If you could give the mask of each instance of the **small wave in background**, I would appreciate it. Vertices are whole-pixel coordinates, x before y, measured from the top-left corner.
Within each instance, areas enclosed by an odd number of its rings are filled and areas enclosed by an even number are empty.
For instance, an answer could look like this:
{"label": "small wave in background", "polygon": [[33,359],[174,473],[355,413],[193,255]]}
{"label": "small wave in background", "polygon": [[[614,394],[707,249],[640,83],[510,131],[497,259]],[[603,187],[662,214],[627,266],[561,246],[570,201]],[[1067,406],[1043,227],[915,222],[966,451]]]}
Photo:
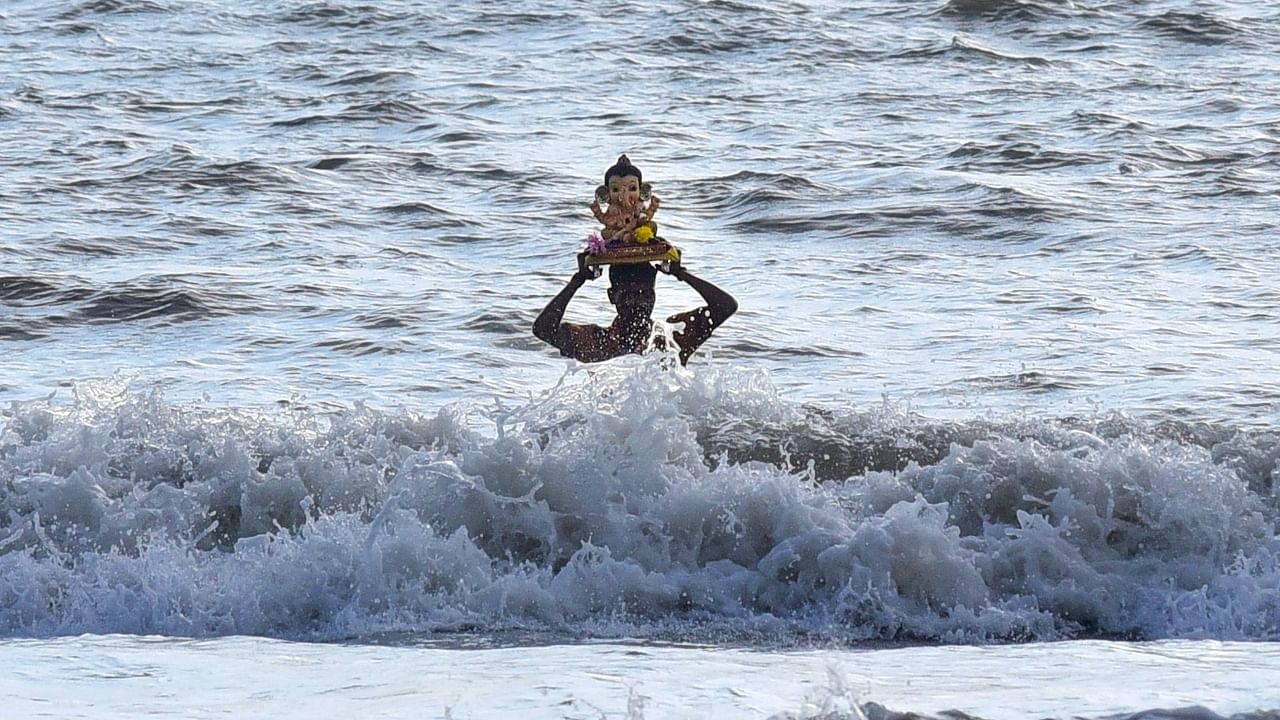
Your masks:
{"label": "small wave in background", "polygon": [[[528,330],[540,306],[562,286],[592,222],[587,207],[605,166],[628,151],[665,201],[658,220],[694,271],[732,291],[743,309],[702,351],[742,369],[765,372],[794,400],[866,406],[887,395],[932,416],[960,419],[1011,408],[1062,416],[1104,408],[1150,419],[1275,425],[1280,392],[1271,376],[1280,301],[1265,270],[1280,261],[1275,239],[1277,14],[1266,2],[1189,8],[993,0],[859,7],[826,4],[521,2],[506,8],[415,2],[95,2],[17,4],[0,13],[8,72],[0,82],[0,339],[5,355],[0,400],[25,400],[118,372],[179,401],[207,396],[235,407],[266,407],[300,396],[332,405],[437,408],[452,402],[526,401],[529,389],[552,387],[564,367]],[[610,316],[600,286],[591,284],[571,306],[570,319],[601,322]],[[687,286],[661,278],[658,314],[665,317],[699,302]]]}

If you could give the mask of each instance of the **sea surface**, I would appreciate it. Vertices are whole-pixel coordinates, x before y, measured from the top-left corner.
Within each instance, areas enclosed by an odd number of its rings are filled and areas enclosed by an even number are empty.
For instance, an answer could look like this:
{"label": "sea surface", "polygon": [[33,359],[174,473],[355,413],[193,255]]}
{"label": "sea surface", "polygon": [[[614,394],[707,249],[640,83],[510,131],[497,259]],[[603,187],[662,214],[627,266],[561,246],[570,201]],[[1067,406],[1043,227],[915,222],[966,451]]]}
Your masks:
{"label": "sea surface", "polygon": [[[1001,0],[910,2],[299,0],[6,0],[0,11],[0,668],[0,716],[69,718],[202,717],[270,712],[273,717],[770,718],[1274,718],[1280,711],[1280,231],[1280,7],[1273,2]],[[624,152],[654,185],[661,235],[683,249],[686,268],[732,293],[741,308],[684,367],[660,353],[580,366],[531,336],[533,318],[568,279],[594,222],[588,206],[605,169]],[[603,278],[580,290],[566,319],[608,323]],[[657,318],[701,304],[689,286],[659,275]]]}

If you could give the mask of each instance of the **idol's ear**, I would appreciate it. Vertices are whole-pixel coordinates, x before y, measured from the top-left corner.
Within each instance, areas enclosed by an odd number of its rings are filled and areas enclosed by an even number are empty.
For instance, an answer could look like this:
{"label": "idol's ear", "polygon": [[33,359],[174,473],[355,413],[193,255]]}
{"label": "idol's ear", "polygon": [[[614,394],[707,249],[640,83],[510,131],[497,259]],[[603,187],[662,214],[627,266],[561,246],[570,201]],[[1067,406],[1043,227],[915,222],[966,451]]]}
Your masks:
{"label": "idol's ear", "polygon": [[648,182],[642,182],[640,186],[640,199],[647,202],[652,194],[652,183]]}
{"label": "idol's ear", "polygon": [[602,184],[595,189],[595,198],[602,203],[607,203],[609,200],[609,191],[607,186]]}

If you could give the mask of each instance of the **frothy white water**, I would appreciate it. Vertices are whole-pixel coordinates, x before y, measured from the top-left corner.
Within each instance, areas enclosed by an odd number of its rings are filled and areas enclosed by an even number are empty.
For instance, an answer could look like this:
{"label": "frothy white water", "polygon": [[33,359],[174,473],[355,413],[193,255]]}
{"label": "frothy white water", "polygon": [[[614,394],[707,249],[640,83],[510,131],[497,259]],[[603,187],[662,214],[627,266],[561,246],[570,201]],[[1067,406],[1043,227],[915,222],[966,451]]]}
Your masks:
{"label": "frothy white water", "polygon": [[712,641],[748,637],[789,644],[814,640],[921,639],[953,642],[1098,637],[1280,639],[1280,542],[1276,535],[1276,438],[1232,429],[1158,428],[1123,419],[978,418],[942,426],[894,408],[807,408],[784,402],[761,375],[725,368],[689,371],[649,357],[569,376],[553,390],[519,407],[452,405],[432,415],[354,407],[325,415],[299,407],[272,414],[168,403],[160,396],[82,387],[73,402],[14,403],[0,426],[0,630],[8,637],[120,632],[196,636],[247,634],[292,638],[339,638],[389,632],[538,630],[564,638],[634,636]]}

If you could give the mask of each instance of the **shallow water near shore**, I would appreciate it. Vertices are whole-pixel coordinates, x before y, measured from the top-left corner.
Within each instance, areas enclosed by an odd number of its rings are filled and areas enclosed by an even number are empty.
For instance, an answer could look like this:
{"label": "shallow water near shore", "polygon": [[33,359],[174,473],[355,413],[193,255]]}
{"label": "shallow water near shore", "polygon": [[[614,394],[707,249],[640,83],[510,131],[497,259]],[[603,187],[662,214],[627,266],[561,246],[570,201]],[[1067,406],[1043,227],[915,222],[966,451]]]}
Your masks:
{"label": "shallow water near shore", "polygon": [[[1101,717],[1182,708],[1193,718],[1277,710],[1275,642],[1280,641],[1280,387],[1277,383],[1280,174],[1280,12],[1270,3],[949,2],[876,4],[662,0],[640,4],[301,1],[13,0],[0,12],[0,416],[0,665],[24,668],[0,687],[34,717],[210,716],[266,703],[288,717],[323,715],[322,698],[369,716],[676,717],[699,706],[723,717],[872,717],[878,712],[1014,717]],[[588,206],[604,169],[625,151],[664,201],[656,219],[692,271],[732,292],[742,308],[684,368],[655,355],[587,367],[566,361],[530,335],[532,319],[568,278],[593,223]],[[570,306],[569,320],[607,322],[603,281],[588,284]],[[660,275],[657,318],[698,305],[689,287]]]}
{"label": "shallow water near shore", "polygon": [[[354,712],[367,717],[692,718],[902,718],[924,715],[1010,720],[1070,716],[1075,717],[1128,717],[1133,706],[1151,709],[1144,717],[1200,720],[1270,718],[1244,697],[1269,684],[1280,668],[1280,652],[1254,644],[1183,641],[1116,643],[1094,641],[995,647],[915,647],[800,651],[627,643],[559,644],[467,649],[434,647],[300,644],[241,636],[197,641],[145,637],[97,636],[44,641],[0,641],[0,656],[35,670],[0,681],[11,710],[32,718],[55,707],[58,718],[121,718],[151,716],[214,717],[251,711],[283,718],[334,717]],[[894,709],[915,707],[915,716]]]}

